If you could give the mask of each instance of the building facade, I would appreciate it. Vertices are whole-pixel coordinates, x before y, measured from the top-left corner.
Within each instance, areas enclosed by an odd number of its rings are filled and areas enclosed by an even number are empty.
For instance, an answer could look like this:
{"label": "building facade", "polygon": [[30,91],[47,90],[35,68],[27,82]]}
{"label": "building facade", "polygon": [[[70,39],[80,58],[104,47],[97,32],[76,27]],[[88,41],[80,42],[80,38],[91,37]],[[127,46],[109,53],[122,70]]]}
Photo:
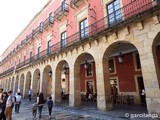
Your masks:
{"label": "building facade", "polygon": [[129,95],[133,96],[134,101],[137,105],[141,103],[141,90],[145,88],[146,94],[147,109],[149,113],[160,113],[160,55],[158,54],[160,51],[160,0],[96,0],[96,2],[92,0],[51,0],[46,5],[32,20],[9,47],[5,51],[2,56],[2,60],[0,64],[0,80],[2,88],[6,91],[11,90],[22,93],[24,98],[27,96],[29,89],[33,89],[33,96],[37,96],[37,93],[42,92],[47,96],[52,95],[54,102],[61,102],[61,90],[64,89],[65,93],[69,95],[69,106],[77,106],[81,105],[81,95],[86,93],[93,94],[97,94],[97,108],[101,110],[111,110],[113,107],[113,102],[112,95],[117,94]]}

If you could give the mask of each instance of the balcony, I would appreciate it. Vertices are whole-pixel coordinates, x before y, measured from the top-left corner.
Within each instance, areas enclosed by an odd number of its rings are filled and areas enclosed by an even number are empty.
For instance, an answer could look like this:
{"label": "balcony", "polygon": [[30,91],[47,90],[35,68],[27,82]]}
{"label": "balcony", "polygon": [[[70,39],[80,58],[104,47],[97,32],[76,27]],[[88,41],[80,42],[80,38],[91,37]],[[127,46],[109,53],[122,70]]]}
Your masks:
{"label": "balcony", "polygon": [[41,22],[37,28],[36,28],[34,32],[35,32],[34,34],[35,38],[37,35],[41,35],[42,32],[43,34],[43,22]]}
{"label": "balcony", "polygon": [[39,29],[39,32],[43,32],[43,29],[53,28],[52,27],[54,23],[54,19],[53,16],[49,15],[49,16],[41,25]]}
{"label": "balcony", "polygon": [[85,1],[87,0],[71,0],[70,2],[70,6],[73,8],[78,8],[81,4],[83,1],[87,2]]}
{"label": "balcony", "polygon": [[[30,63],[43,60],[48,58],[48,56],[58,54],[58,53],[75,46],[76,46],[83,43],[81,42],[86,42],[89,40],[95,39],[95,38],[100,36],[101,35],[105,35],[113,31],[116,31],[121,28],[130,24],[131,23],[145,20],[146,19],[153,16],[155,14],[159,14],[160,8],[160,0],[158,1],[153,1],[147,0],[149,2],[146,2],[146,0],[137,0],[136,1],[121,8],[116,11],[115,12],[116,14],[118,10],[119,11],[123,11],[121,13],[117,14],[116,15],[115,17],[119,19],[114,19],[111,24],[109,15],[108,15],[92,24],[80,31],[71,35],[72,36],[67,37],[66,40],[65,46],[62,46],[61,42],[54,44],[54,46],[53,44],[48,54],[47,48],[38,54],[34,56],[32,60],[30,59],[26,60],[19,65],[19,68],[23,67],[29,64]],[[11,70],[4,71],[4,72],[0,74],[0,76],[8,73],[8,71],[12,71],[12,67]],[[6,60],[8,58],[6,58],[2,60],[2,62]],[[138,2],[142,2],[142,3],[137,5]]]}
{"label": "balcony", "polygon": [[65,16],[66,16],[69,11],[69,5],[65,3],[61,4],[61,5],[54,13],[54,19],[55,19],[59,21]]}

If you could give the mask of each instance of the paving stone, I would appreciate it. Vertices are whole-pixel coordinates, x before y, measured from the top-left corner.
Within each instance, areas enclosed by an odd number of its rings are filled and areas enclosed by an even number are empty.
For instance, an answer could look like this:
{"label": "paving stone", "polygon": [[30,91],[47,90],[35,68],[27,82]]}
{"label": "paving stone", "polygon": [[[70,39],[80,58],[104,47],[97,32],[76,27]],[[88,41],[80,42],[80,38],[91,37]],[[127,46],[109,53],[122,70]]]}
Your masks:
{"label": "paving stone", "polygon": [[[110,111],[103,111],[97,110],[96,105],[96,103],[87,103],[83,103],[82,106],[78,107],[72,107],[68,106],[68,102],[67,104],[63,103],[65,104],[55,104],[53,107],[52,113],[52,117],[50,118],[49,119],[47,104],[44,104],[42,112],[42,118],[40,119],[38,117],[38,110],[37,113],[37,120],[127,120],[132,118],[128,117],[125,117],[125,113],[131,114],[146,113],[147,113],[146,108],[136,105],[126,106],[120,107],[122,106],[114,106],[114,110]],[[20,112],[18,114],[14,112],[14,108],[13,111],[13,120],[32,120],[33,118],[31,109],[32,107],[33,101],[31,102],[23,98],[22,103],[20,108]],[[131,119],[134,120],[154,120],[151,118],[147,118],[143,117],[145,118],[133,118]]]}

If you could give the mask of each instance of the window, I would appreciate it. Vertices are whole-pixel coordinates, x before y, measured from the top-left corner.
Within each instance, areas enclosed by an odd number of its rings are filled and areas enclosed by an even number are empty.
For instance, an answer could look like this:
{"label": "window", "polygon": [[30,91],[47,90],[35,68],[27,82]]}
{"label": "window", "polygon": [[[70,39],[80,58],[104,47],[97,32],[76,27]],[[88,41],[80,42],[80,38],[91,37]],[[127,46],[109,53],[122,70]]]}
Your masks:
{"label": "window", "polygon": [[88,63],[88,67],[85,71],[85,75],[86,77],[90,77],[93,76],[93,64],[92,63]]}
{"label": "window", "polygon": [[111,73],[115,73],[115,68],[114,59],[109,59],[109,72]]}
{"label": "window", "polygon": [[39,27],[39,32],[43,32],[43,22],[40,22]]}
{"label": "window", "polygon": [[32,50],[30,53],[30,63],[32,60]]}
{"label": "window", "polygon": [[62,12],[63,11],[67,10],[66,9],[66,0],[64,0],[61,5]]}
{"label": "window", "polygon": [[52,45],[51,40],[48,41],[47,50],[47,54],[50,54],[51,53]]}
{"label": "window", "polygon": [[49,15],[49,22],[52,23],[53,23],[53,17],[51,12]]}
{"label": "window", "polygon": [[61,34],[61,47],[62,49],[66,47],[66,31],[62,33]]}
{"label": "window", "polygon": [[19,65],[20,63],[20,57],[19,59]]}
{"label": "window", "polygon": [[40,47],[38,47],[37,52],[37,57],[39,60],[40,56]]}
{"label": "window", "polygon": [[84,19],[84,20],[80,22],[80,39],[82,39],[88,36],[88,23],[87,19]]}
{"label": "window", "polygon": [[25,65],[26,56],[24,56],[24,63]]}
{"label": "window", "polygon": [[118,22],[121,21],[122,17],[122,15],[120,7],[120,0],[115,0],[115,1],[107,5],[108,19],[108,25],[113,25]]}

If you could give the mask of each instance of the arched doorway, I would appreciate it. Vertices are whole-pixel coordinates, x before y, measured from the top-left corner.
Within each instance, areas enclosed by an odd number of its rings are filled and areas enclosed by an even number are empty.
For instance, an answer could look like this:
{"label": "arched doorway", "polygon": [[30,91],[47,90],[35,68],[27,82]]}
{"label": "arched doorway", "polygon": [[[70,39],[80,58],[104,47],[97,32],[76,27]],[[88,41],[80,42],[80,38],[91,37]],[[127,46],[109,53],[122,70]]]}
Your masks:
{"label": "arched doorway", "polygon": [[109,80],[110,87],[109,85],[106,90],[107,90],[106,93],[112,97],[113,102],[114,106],[121,104],[126,104],[124,105],[133,104],[140,104],[142,103],[142,99],[141,93],[142,89],[145,89],[144,85],[142,72],[141,69],[141,64],[138,51],[136,47],[132,44],[127,42],[120,41],[122,42],[116,42],[110,45],[106,51],[104,55],[103,60],[104,74],[109,74],[109,76],[107,76],[107,85]]}
{"label": "arched doorway", "polygon": [[42,92],[45,94],[43,95],[47,97],[51,96],[52,92],[52,70],[50,65],[48,65],[44,68],[43,72],[42,81]]}
{"label": "arched doorway", "polygon": [[95,65],[95,61],[92,55],[88,53],[83,53],[79,55],[76,60],[74,66],[74,75],[75,87],[74,85],[75,89],[75,94],[74,92],[75,96],[73,97],[76,97],[76,101],[77,101],[76,105],[81,105],[81,102],[83,102],[83,103],[87,101],[87,102],[91,102],[92,103],[96,102],[97,98],[97,83],[95,83],[99,81],[96,81]]}
{"label": "arched doorway", "polygon": [[31,72],[29,72],[31,71],[27,72],[25,86],[25,96],[28,96],[28,92],[30,89],[31,85],[31,81],[32,75],[31,77]]}
{"label": "arched doorway", "polygon": [[55,91],[55,102],[61,102],[63,100],[68,100],[66,101],[68,105],[69,93],[69,66],[67,62],[68,61],[63,60],[59,62],[56,67],[55,76],[55,88],[56,86]]}
{"label": "arched doorway", "polygon": [[37,96],[38,93],[39,95],[40,89],[40,70],[38,69],[36,69],[33,74],[33,79],[32,88],[33,96]]}
{"label": "arched doorway", "polygon": [[21,74],[20,81],[20,86],[19,90],[21,91],[18,91],[22,94],[23,94],[24,84],[24,74]]}

